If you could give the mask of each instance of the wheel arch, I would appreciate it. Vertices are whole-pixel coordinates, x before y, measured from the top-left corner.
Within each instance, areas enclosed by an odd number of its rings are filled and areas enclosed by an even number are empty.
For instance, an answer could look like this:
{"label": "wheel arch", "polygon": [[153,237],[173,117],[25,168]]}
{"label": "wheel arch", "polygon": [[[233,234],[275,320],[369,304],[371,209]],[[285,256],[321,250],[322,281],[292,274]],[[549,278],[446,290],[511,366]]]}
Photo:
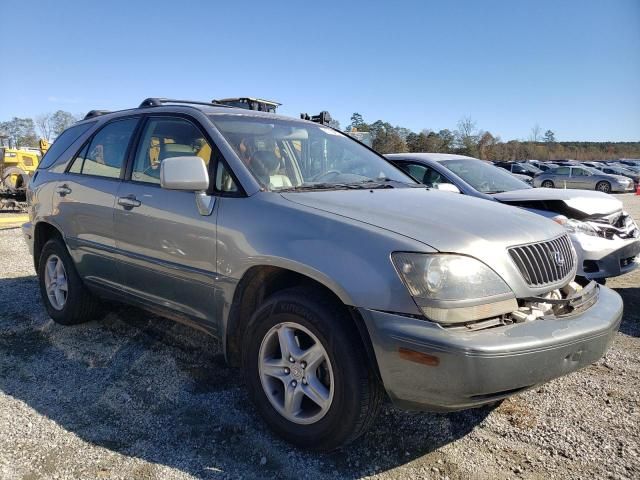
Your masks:
{"label": "wheel arch", "polygon": [[242,341],[246,333],[246,328],[253,313],[266,298],[280,291],[297,286],[306,286],[320,291],[326,295],[329,300],[344,307],[358,332],[368,358],[378,377],[380,377],[377,362],[369,334],[362,318],[357,309],[349,304],[348,295],[339,289],[334,289],[305,273],[280,266],[266,265],[254,266],[247,270],[236,287],[228,316],[223,340],[225,355],[230,365],[237,367],[241,365],[242,351]]}
{"label": "wheel arch", "polygon": [[64,242],[64,237],[61,231],[57,227],[50,223],[45,221],[40,221],[35,225],[34,232],[33,258],[34,262],[34,266],[37,272],[41,251],[47,241],[53,238],[58,238]]}

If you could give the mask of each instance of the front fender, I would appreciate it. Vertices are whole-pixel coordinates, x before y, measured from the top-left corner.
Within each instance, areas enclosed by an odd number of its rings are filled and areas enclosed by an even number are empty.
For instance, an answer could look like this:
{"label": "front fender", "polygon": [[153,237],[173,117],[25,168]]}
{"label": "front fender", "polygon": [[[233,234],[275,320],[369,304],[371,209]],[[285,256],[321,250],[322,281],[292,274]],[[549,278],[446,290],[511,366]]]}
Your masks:
{"label": "front fender", "polygon": [[223,198],[219,206],[217,221],[217,273],[236,284],[250,268],[257,266],[272,266],[287,269],[308,277],[324,285],[332,291],[347,305],[372,309],[419,315],[419,310],[394,268],[389,255],[394,251],[434,252],[433,248],[416,241],[374,226],[282,200],[278,194],[261,193],[247,198]]}

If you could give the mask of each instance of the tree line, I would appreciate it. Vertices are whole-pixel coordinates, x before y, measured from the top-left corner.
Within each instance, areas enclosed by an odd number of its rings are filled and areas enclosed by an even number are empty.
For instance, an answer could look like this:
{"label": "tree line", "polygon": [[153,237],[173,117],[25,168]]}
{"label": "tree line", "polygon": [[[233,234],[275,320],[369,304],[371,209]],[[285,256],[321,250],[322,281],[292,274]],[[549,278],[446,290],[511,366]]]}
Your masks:
{"label": "tree line", "polygon": [[61,132],[77,121],[82,118],[82,115],[75,115],[67,111],[59,110],[55,112],[47,113],[36,116],[35,119],[26,117],[27,118],[13,117],[11,120],[0,122],[0,139],[9,144],[18,148],[25,147],[38,147],[38,143],[40,138],[50,141],[54,140]]}
{"label": "tree line", "polygon": [[[573,159],[585,161],[590,160],[605,160],[623,158],[640,158],[640,142],[557,142],[553,131],[549,129],[545,131],[538,125],[533,126],[527,140],[516,140],[502,141],[499,137],[478,128],[475,121],[468,117],[461,118],[454,130],[446,129],[437,130],[425,129],[417,133],[400,126],[395,126],[381,120],[370,123],[365,122],[361,114],[353,113],[346,131],[370,132],[372,139],[372,148],[381,153],[410,152],[454,153],[494,161],[502,161],[531,159],[548,160]],[[11,120],[0,122],[0,140],[18,147],[37,147],[40,137],[50,142],[64,130],[84,116],[60,110],[55,112],[38,115],[35,119],[14,117]],[[333,121],[332,126],[339,128],[339,122]]]}
{"label": "tree line", "polygon": [[516,140],[502,141],[500,137],[478,128],[476,122],[469,117],[462,118],[457,124],[457,128],[453,130],[445,129],[437,130],[425,129],[417,133],[403,127],[395,126],[381,120],[370,123],[365,122],[361,114],[354,112],[345,131],[371,132],[372,148],[380,153],[410,152],[455,153],[492,161],[504,161],[533,159],[548,160],[574,159],[583,161],[594,160],[606,160],[622,158],[640,158],[640,142],[557,142],[553,131],[549,129],[545,131],[538,125],[533,126],[527,140]]}

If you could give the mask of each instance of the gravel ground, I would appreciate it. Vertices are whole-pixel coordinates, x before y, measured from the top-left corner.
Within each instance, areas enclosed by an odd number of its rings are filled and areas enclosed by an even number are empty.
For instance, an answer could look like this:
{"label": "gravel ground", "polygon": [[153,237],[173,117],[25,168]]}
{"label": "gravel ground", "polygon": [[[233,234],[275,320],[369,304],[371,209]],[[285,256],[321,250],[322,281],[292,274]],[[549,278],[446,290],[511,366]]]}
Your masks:
{"label": "gravel ground", "polygon": [[[402,412],[386,404],[372,430],[354,445],[328,455],[302,453],[272,436],[253,410],[236,371],[225,366],[218,343],[199,332],[131,308],[117,307],[103,318],[75,327],[62,327],[49,320],[41,304],[32,264],[18,228],[0,231],[0,479],[73,479],[314,478],[414,478],[455,479],[640,478],[640,271],[608,282],[625,298],[625,313],[621,330],[607,356],[593,366],[507,400],[501,406],[445,415]],[[622,195],[626,207],[640,221],[640,196]]]}

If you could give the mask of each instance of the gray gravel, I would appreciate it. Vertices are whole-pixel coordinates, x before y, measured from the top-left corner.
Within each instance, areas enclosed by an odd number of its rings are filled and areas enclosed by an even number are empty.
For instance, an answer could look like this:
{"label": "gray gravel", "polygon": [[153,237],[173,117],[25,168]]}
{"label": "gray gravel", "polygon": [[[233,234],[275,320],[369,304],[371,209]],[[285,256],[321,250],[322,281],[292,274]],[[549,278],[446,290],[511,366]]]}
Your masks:
{"label": "gray gravel", "polygon": [[[625,298],[626,312],[620,332],[607,357],[591,367],[505,401],[501,406],[445,415],[401,412],[387,404],[372,430],[353,446],[328,455],[307,454],[294,449],[271,435],[255,413],[240,382],[238,372],[224,365],[218,342],[196,331],[131,308],[115,306],[105,317],[77,327],[60,327],[47,318],[40,302],[33,267],[18,229],[0,230],[0,479],[93,479],[290,478],[432,478],[436,479],[595,478],[640,478],[640,271],[608,282]],[[640,221],[640,197],[623,195],[626,206]]]}

